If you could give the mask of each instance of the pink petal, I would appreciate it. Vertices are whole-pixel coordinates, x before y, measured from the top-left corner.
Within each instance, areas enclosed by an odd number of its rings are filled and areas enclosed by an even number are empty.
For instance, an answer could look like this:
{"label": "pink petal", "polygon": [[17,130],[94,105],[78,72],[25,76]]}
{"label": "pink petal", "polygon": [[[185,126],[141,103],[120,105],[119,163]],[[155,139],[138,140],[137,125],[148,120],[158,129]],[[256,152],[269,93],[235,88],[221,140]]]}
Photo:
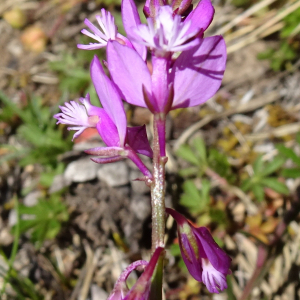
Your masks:
{"label": "pink petal", "polygon": [[149,144],[149,142],[147,137],[146,128],[144,124],[143,126],[133,127],[128,127],[127,130],[127,142],[132,149],[136,152],[143,155],[150,157],[151,157],[153,156],[153,152]]}
{"label": "pink petal", "polygon": [[192,21],[191,22],[191,24],[187,34],[192,32],[199,28],[205,31],[208,27],[212,21],[214,14],[214,8],[212,5],[211,0],[201,0],[198,4],[196,8],[191,12],[185,20],[184,22]]}
{"label": "pink petal", "polygon": [[[136,6],[133,0],[123,0],[122,3],[121,9],[122,15],[122,19],[125,31],[129,37],[133,37],[135,36],[134,29],[138,27],[137,26],[141,24],[140,17]],[[138,43],[134,41],[132,41],[133,46],[143,59],[144,61],[146,58],[147,50],[145,46]]]}
{"label": "pink petal", "polygon": [[93,148],[85,150],[84,152],[90,155],[105,156],[111,156],[109,157],[120,155],[120,152],[123,151],[123,148],[117,147],[95,147],[97,148]]}
{"label": "pink petal", "polygon": [[110,73],[114,81],[121,91],[124,96],[126,101],[131,104],[143,107],[147,107],[146,106],[143,95],[142,86],[144,85],[145,89],[149,92],[151,92],[151,76],[146,64],[137,52],[125,46],[121,45],[117,42],[113,41],[109,41],[107,48],[107,59]]}
{"label": "pink petal", "polygon": [[224,274],[230,274],[229,270],[231,261],[230,257],[222,250],[214,240],[207,228],[203,227],[198,227],[200,228],[195,228],[194,232],[197,237],[202,245],[205,255],[211,263],[214,268],[218,271]]}
{"label": "pink petal", "polygon": [[101,120],[97,123],[96,127],[101,137],[105,144],[109,147],[113,147],[118,146],[116,147],[124,146],[120,144],[120,140],[118,132],[116,126],[105,111],[103,108],[103,111],[101,115],[99,115],[100,119]]}
{"label": "pink petal", "polygon": [[93,83],[99,98],[105,111],[116,126],[118,131],[120,142],[120,146],[123,146],[125,141],[127,126],[127,122],[125,112],[122,101],[116,88],[114,84],[105,74],[102,66],[97,57],[95,56],[91,64],[90,72]]}
{"label": "pink petal", "polygon": [[175,62],[171,74],[171,80],[174,80],[174,100],[172,109],[195,106],[202,104],[211,98],[218,90],[221,84],[226,64],[226,46],[222,36],[214,36],[202,39],[199,47],[195,47],[189,50],[182,52]]}
{"label": "pink petal", "polygon": [[111,163],[120,161],[124,159],[126,159],[122,156],[114,156],[114,157],[98,158],[91,158],[92,161],[96,163],[103,164]]}

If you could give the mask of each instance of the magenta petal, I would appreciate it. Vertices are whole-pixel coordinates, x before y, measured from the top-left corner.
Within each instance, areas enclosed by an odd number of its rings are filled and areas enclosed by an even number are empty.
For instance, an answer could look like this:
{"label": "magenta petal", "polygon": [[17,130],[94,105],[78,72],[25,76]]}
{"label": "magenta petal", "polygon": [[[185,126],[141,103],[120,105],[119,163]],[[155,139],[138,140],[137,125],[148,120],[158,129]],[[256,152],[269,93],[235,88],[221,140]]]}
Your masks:
{"label": "magenta petal", "polygon": [[174,100],[172,109],[195,106],[202,104],[211,98],[218,90],[221,84],[226,64],[226,47],[224,39],[220,36],[207,37],[209,38],[202,39],[199,47],[195,47],[189,50],[182,52],[175,62],[171,74],[171,79],[174,80]]}
{"label": "magenta petal", "polygon": [[144,272],[140,277],[135,284],[131,289],[124,299],[125,300],[148,300],[148,299],[150,292],[151,282],[151,278],[153,274],[160,255],[164,249],[160,247],[158,247],[155,251],[150,260],[148,265],[146,267]]}
{"label": "magenta petal", "polygon": [[146,64],[137,52],[125,46],[121,45],[117,42],[113,41],[109,41],[107,48],[107,59],[110,73],[114,81],[118,86],[124,96],[126,101],[131,104],[143,107],[147,107],[144,100],[142,86],[144,85],[145,89],[149,92],[151,91],[151,78],[150,73]]}
{"label": "magenta petal", "polygon": [[147,135],[145,125],[141,126],[133,127],[127,127],[127,140],[126,140],[129,145],[134,151],[138,153],[152,158],[153,156],[153,152],[150,146]]}
{"label": "magenta petal", "polygon": [[[133,0],[123,0],[121,8],[123,25],[126,32],[129,37],[133,37],[135,36],[134,29],[138,27],[137,26],[141,24],[140,17],[136,6]],[[143,59],[144,61],[146,58],[147,50],[145,46],[144,46],[139,43],[132,41],[133,46]]]}
{"label": "magenta petal", "polygon": [[201,0],[198,4],[196,8],[191,12],[185,20],[184,22],[188,22],[191,21],[191,24],[189,29],[187,33],[188,34],[198,29],[202,29],[204,31],[206,30],[212,21],[214,14],[214,8],[212,5],[211,0]]}
{"label": "magenta petal", "polygon": [[183,14],[186,10],[190,8],[192,1],[193,0],[172,0],[172,4],[171,5],[174,12],[176,11],[176,14],[180,15]]}
{"label": "magenta petal", "polygon": [[202,282],[202,268],[201,261],[197,258],[194,250],[191,246],[190,242],[188,239],[187,235],[183,234],[180,234],[179,230],[178,229],[179,243],[179,244],[182,256],[188,270],[195,280]]}
{"label": "magenta petal", "polygon": [[225,274],[229,274],[229,270],[231,261],[230,257],[222,250],[214,240],[211,235],[207,228],[203,227],[198,227],[200,228],[195,228],[194,232],[197,237],[201,243],[206,256],[211,263],[214,268],[218,271]]}
{"label": "magenta petal", "polygon": [[91,64],[90,72],[92,80],[99,98],[101,102],[104,109],[107,113],[116,126],[119,134],[120,146],[124,145],[126,134],[127,122],[125,112],[122,101],[116,88],[114,84],[105,74],[102,66],[97,57],[95,56]]}
{"label": "magenta petal", "polygon": [[114,157],[100,158],[91,158],[92,161],[96,163],[103,164],[111,163],[120,161],[124,159],[124,157],[122,156],[112,156]]}
{"label": "magenta petal", "polygon": [[84,152],[91,155],[104,156],[116,156],[121,154],[119,153],[125,150],[123,148],[115,147],[95,147],[97,148],[93,148],[85,150]]}
{"label": "magenta petal", "polygon": [[115,146],[119,147],[124,145],[120,145],[120,141],[119,136],[117,129],[115,125],[106,112],[102,109],[102,114],[98,116],[100,117],[100,121],[97,123],[96,127],[102,139],[107,146],[111,147]]}

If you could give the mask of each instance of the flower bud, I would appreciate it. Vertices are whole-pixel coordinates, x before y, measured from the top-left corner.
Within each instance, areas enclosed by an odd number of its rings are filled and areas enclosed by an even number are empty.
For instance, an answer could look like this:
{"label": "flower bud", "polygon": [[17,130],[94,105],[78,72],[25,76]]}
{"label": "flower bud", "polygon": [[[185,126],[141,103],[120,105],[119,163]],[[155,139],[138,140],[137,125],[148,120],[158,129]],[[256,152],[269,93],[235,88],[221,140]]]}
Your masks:
{"label": "flower bud", "polygon": [[[108,299],[109,300],[148,300],[150,293],[151,284],[151,280],[153,275],[159,258],[164,249],[160,247],[155,250],[155,251],[150,260],[149,263],[145,261],[139,261],[135,262],[129,266],[125,269],[116,283],[114,288]],[[126,283],[126,280],[132,271],[142,266],[146,268],[143,273],[132,288],[129,290]]]}
{"label": "flower bud", "polygon": [[217,245],[207,228],[203,227],[196,228],[185,218],[180,214],[174,210],[166,207],[166,212],[172,216],[177,223],[178,227],[179,245],[183,259],[190,273],[196,280],[204,283],[209,291],[213,293],[217,293],[227,288],[226,275],[231,273],[229,268],[231,260],[229,256]]}

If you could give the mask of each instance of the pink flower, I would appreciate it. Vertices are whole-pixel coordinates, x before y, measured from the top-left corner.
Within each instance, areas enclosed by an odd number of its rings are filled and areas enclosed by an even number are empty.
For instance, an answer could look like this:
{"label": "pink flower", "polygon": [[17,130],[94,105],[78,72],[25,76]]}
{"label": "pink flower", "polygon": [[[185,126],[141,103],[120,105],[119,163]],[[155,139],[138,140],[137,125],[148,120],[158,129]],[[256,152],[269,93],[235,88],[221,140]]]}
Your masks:
{"label": "pink flower", "polygon": [[216,244],[208,230],[204,227],[197,228],[190,224],[187,219],[173,209],[166,208],[166,212],[172,216],[177,223],[178,228],[179,244],[182,257],[191,275],[198,281],[203,282],[211,293],[217,293],[227,288],[226,275],[231,273],[229,268],[231,261],[230,257]]}
{"label": "pink flower", "polygon": [[81,105],[74,101],[65,104],[65,106],[59,106],[62,112],[53,116],[58,120],[57,124],[61,123],[71,125],[67,130],[76,130],[73,139],[77,137],[88,127],[96,127],[100,135],[107,147],[101,147],[85,150],[88,154],[100,156],[102,157],[91,159],[98,163],[106,163],[121,160],[127,157],[134,161],[146,177],[151,177],[150,173],[136,154],[137,153],[152,157],[152,152],[147,137],[145,126],[134,127],[132,128],[127,127],[126,115],[124,109],[118,90],[115,85],[106,75],[97,57],[92,60],[91,69],[91,77],[103,108],[93,106],[90,101],[89,94],[84,98],[80,98]]}

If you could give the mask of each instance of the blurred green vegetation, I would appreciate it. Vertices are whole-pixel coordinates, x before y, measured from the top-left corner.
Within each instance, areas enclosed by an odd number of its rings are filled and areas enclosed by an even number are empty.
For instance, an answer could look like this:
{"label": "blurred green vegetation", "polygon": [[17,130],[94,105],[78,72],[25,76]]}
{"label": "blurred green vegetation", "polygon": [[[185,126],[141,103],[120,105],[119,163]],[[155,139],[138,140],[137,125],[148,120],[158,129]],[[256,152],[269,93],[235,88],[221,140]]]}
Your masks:
{"label": "blurred green vegetation", "polygon": [[299,54],[300,42],[300,29],[299,25],[300,15],[300,8],[291,13],[283,19],[284,27],[280,31],[278,35],[279,41],[279,49],[270,48],[264,52],[263,52],[258,55],[258,59],[269,60],[271,68],[275,71],[279,71],[285,69],[292,69],[292,64],[297,58]]}

